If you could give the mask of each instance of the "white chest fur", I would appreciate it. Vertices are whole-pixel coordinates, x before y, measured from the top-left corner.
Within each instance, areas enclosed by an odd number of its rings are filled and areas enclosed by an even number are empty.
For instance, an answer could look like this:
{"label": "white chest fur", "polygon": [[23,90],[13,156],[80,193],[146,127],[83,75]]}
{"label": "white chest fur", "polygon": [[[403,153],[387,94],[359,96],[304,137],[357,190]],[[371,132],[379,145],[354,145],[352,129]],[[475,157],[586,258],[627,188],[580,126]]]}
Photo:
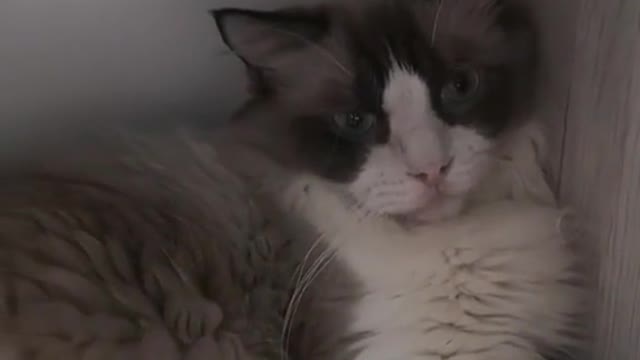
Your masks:
{"label": "white chest fur", "polygon": [[407,230],[383,218],[365,216],[347,208],[340,198],[320,184],[302,178],[300,183],[292,188],[292,194],[297,194],[297,206],[335,248],[338,254],[362,279],[366,292],[357,306],[352,331],[371,333],[359,346],[363,349],[357,360],[542,360],[535,347],[541,344],[553,343],[561,347],[574,345],[570,337],[562,338],[568,318],[575,310],[578,289],[572,285],[571,255],[566,248],[558,225],[562,214],[559,210],[523,202],[503,201],[476,208],[456,221]]}

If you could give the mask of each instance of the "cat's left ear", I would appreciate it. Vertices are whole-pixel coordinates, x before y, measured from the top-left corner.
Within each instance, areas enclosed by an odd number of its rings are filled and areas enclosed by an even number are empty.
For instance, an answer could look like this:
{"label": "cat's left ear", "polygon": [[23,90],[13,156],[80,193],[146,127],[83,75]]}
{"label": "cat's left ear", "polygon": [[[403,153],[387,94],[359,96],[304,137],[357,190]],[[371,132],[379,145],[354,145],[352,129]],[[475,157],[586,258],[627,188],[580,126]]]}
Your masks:
{"label": "cat's left ear", "polygon": [[537,62],[537,57],[539,54],[538,33],[533,16],[533,10],[529,7],[522,3],[515,3],[512,1],[496,1],[496,6],[500,9],[497,20],[504,32],[510,44],[509,52],[514,62],[528,65],[529,66],[535,66]]}
{"label": "cat's left ear", "polygon": [[294,52],[302,50],[322,40],[329,30],[329,22],[325,14],[311,10],[305,11],[259,11],[228,8],[210,11],[214,17],[223,40],[228,47],[247,64],[260,68],[272,68],[278,64],[280,59]]}

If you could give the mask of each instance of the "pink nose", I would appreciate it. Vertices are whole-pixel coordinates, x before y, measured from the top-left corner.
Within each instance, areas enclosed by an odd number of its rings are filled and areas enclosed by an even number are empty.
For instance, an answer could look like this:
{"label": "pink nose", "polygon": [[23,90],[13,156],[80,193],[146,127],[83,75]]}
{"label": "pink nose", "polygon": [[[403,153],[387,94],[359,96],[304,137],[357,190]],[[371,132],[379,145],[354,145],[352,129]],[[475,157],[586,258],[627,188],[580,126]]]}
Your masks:
{"label": "pink nose", "polygon": [[450,167],[450,162],[443,165],[442,164],[434,165],[426,167],[420,172],[410,173],[409,175],[419,180],[429,186],[436,186],[442,182],[446,175]]}

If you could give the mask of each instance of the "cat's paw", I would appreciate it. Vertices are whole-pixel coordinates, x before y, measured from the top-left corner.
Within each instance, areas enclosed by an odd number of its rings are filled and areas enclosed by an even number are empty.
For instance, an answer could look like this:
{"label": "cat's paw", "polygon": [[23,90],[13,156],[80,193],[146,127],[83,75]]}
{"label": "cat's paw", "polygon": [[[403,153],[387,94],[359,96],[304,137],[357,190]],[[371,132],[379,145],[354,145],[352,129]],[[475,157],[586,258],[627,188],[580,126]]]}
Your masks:
{"label": "cat's paw", "polygon": [[201,297],[191,296],[171,296],[165,304],[164,315],[166,322],[176,337],[185,344],[190,344],[198,340],[204,336],[213,334],[215,330],[219,327],[223,319],[222,309],[216,304]]}

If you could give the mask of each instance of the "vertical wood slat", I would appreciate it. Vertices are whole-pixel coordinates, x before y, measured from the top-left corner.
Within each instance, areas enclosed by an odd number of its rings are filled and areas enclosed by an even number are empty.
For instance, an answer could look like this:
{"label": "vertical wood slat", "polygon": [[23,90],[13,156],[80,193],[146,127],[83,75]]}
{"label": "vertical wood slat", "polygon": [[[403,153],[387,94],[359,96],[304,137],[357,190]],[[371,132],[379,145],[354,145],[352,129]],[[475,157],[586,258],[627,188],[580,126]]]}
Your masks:
{"label": "vertical wood slat", "polygon": [[548,167],[555,189],[559,188],[562,163],[561,155],[565,137],[565,122],[570,86],[571,71],[574,60],[575,31],[579,13],[575,10],[579,7],[581,0],[522,0],[528,1],[528,5],[534,12],[540,32],[541,60],[540,103],[538,107],[538,117],[543,120],[548,129],[550,154]]}
{"label": "vertical wood slat", "polygon": [[600,285],[598,295],[599,308],[596,335],[595,360],[640,360],[640,1],[614,0],[581,0],[577,25],[574,65],[571,80],[571,92],[569,97],[564,148],[562,159],[560,194],[564,202],[572,205],[579,211],[590,237],[597,240],[600,260]]}

